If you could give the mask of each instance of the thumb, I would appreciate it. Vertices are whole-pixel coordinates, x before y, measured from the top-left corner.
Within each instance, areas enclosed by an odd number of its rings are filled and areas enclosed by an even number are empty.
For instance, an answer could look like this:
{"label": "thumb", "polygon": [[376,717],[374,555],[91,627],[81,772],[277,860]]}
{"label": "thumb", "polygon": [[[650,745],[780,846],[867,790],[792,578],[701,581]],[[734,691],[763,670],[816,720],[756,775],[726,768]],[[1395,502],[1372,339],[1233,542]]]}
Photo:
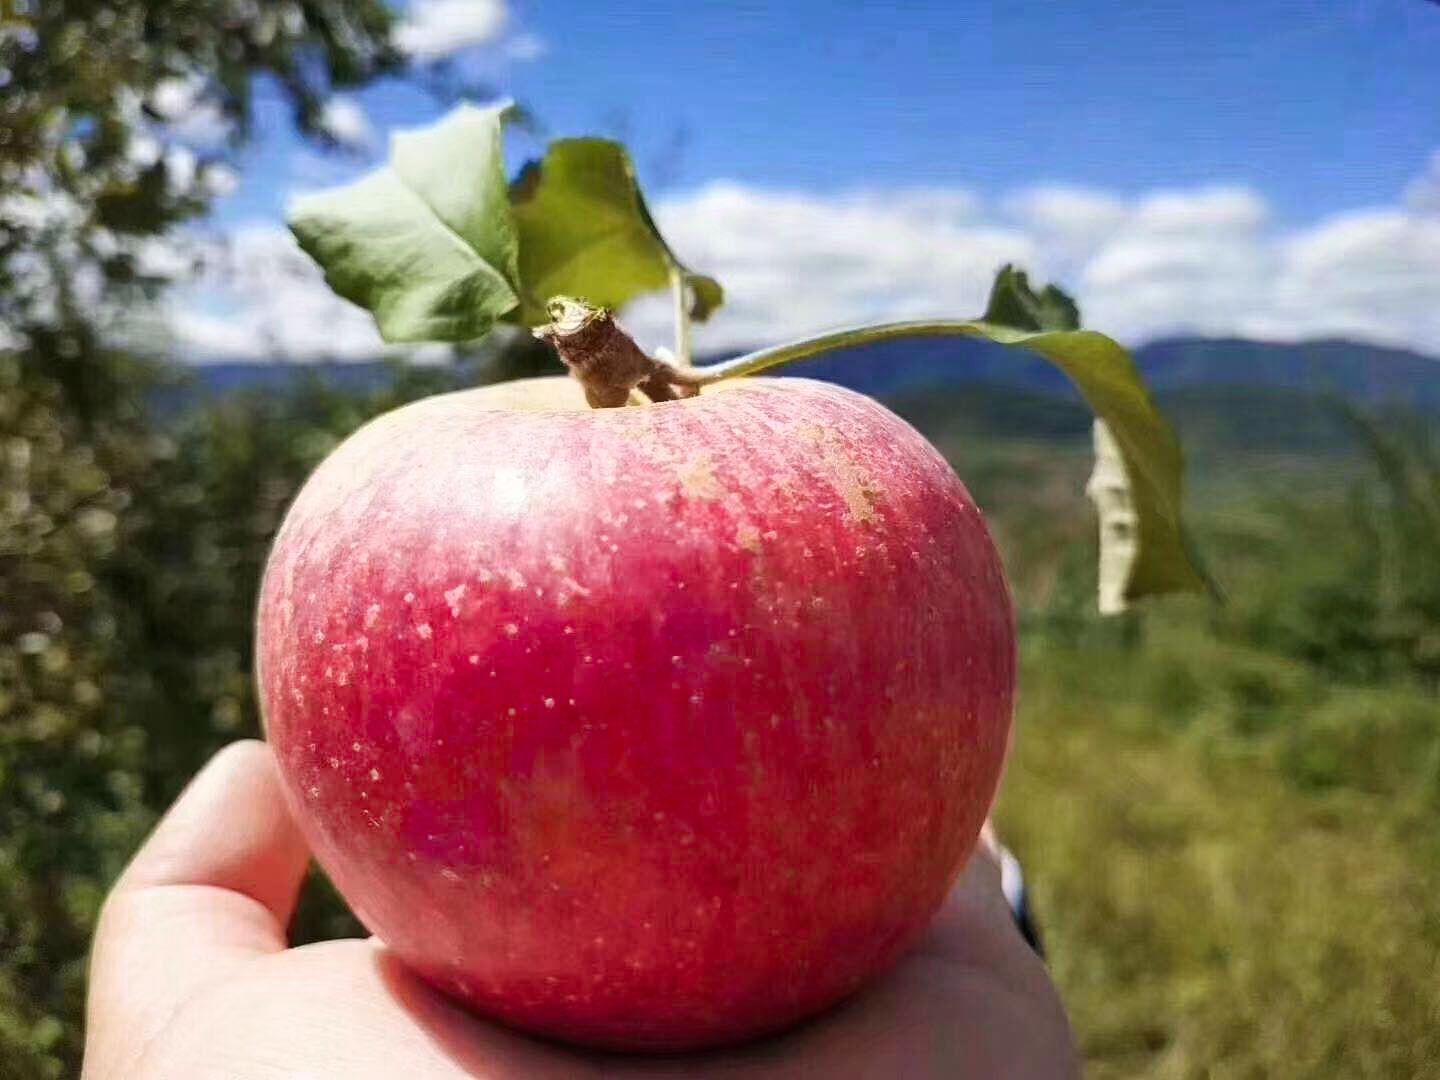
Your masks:
{"label": "thumb", "polygon": [[91,957],[86,1077],[124,1076],[125,1062],[113,1060],[112,1047],[143,1048],[197,989],[238,961],[286,948],[286,928],[310,859],[307,847],[287,809],[270,749],[259,741],[244,741],[225,748],[193,780],[142,847],[104,904]]}

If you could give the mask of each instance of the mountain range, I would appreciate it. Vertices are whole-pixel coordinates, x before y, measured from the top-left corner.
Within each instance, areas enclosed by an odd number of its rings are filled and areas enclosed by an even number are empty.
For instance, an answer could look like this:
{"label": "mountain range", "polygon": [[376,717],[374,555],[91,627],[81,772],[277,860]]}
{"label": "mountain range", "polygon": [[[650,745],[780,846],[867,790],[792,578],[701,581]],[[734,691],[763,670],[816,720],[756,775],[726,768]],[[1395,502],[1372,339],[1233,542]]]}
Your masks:
{"label": "mountain range", "polygon": [[[1175,338],[1148,343],[1133,353],[1151,388],[1159,395],[1198,388],[1257,387],[1339,397],[1365,406],[1400,405],[1428,410],[1440,408],[1440,360],[1406,350],[1335,340],[1283,345],[1234,338]],[[1074,396],[1068,382],[1054,367],[1037,357],[972,339],[926,340],[915,342],[892,341],[863,346],[792,365],[786,373],[834,381],[874,396],[888,398],[920,390],[975,383],[1021,388],[1066,398]],[[358,390],[383,386],[391,376],[391,365],[381,361],[343,363],[223,362],[194,364],[200,386],[210,393],[284,387],[310,374],[333,386]]]}
{"label": "mountain range", "polygon": [[[1339,340],[1281,344],[1231,338],[1176,338],[1153,342],[1134,351],[1135,358],[1157,400],[1188,441],[1267,451],[1324,449],[1348,438],[1334,407],[1337,400],[1370,409],[1398,407],[1440,416],[1440,360],[1410,351]],[[1091,416],[1061,372],[1039,357],[972,339],[926,339],[863,346],[792,365],[785,373],[836,382],[888,402],[925,429],[952,412],[984,431],[1053,439],[1083,438]],[[336,388],[362,391],[378,389],[394,377],[394,366],[379,360],[353,363],[228,362],[195,364],[193,384],[182,398],[222,396],[240,390],[279,390],[312,376]],[[462,367],[454,370],[454,386],[477,382],[475,370]]]}

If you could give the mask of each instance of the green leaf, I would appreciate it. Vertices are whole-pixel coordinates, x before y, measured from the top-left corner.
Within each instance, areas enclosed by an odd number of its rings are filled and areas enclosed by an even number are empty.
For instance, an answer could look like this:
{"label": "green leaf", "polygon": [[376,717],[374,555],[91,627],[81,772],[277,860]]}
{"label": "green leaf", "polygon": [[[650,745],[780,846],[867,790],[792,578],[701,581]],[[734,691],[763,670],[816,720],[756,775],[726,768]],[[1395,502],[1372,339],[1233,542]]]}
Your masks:
{"label": "green leaf", "polygon": [[990,340],[1031,350],[1051,361],[1072,381],[1095,413],[1094,438],[1096,463],[1086,490],[1100,517],[1099,606],[1103,613],[1117,613],[1142,596],[1175,591],[1203,591],[1212,587],[1188,543],[1182,522],[1183,454],[1173,430],[1154,406],[1139,370],[1126,350],[1105,335],[1080,330],[1080,313],[1073,299],[1052,283],[1036,294],[1023,271],[1006,264],[997,274],[979,331]]}
{"label": "green leaf", "polygon": [[988,321],[973,323],[973,335],[1037,353],[1058,367],[1074,384],[1096,415],[1096,467],[1087,490],[1100,515],[1100,607],[1106,614],[1121,611],[1134,599],[1176,591],[1208,591],[1213,588],[1188,542],[1182,520],[1184,456],[1173,430],[1156,408],[1133,360],[1124,347],[1102,334],[1084,330],[1029,331]]}
{"label": "green leaf", "polygon": [[1216,591],[1187,541],[1182,519],[1184,458],[1177,438],[1152,401],[1140,373],[1126,349],[1103,334],[1079,329],[1079,312],[1073,300],[1053,285],[1035,294],[1023,272],[1006,265],[998,274],[985,315],[981,320],[929,320],[849,328],[753,352],[700,370],[707,382],[755,373],[812,356],[884,340],[945,336],[975,337],[1037,353],[1055,365],[1073,382],[1096,416],[1096,468],[1087,489],[1101,516],[1100,607],[1106,614],[1121,611],[1132,601],[1150,595],[1181,591]]}
{"label": "green leaf", "polygon": [[372,311],[385,341],[467,341],[486,335],[498,318],[515,308],[519,299],[517,238],[510,211],[501,140],[506,105],[483,108],[461,106],[432,127],[395,135],[392,141],[390,164],[353,184],[296,199],[289,210],[289,224],[301,247],[323,268],[327,282],[340,295]]}
{"label": "green leaf", "polygon": [[1081,324],[1078,307],[1070,296],[1051,283],[1037,295],[1030,286],[1026,272],[1007,264],[997,274],[982,321],[1029,331],[1078,330]]}
{"label": "green leaf", "polygon": [[544,304],[554,295],[582,296],[595,305],[615,309],[639,295],[669,288],[672,269],[681,273],[689,287],[691,317],[702,322],[724,301],[720,284],[685,268],[662,238],[639,189],[631,159],[622,146],[609,140],[581,138],[553,141],[542,161],[527,165],[512,188],[512,201],[520,240],[521,320],[531,326],[549,321]]}

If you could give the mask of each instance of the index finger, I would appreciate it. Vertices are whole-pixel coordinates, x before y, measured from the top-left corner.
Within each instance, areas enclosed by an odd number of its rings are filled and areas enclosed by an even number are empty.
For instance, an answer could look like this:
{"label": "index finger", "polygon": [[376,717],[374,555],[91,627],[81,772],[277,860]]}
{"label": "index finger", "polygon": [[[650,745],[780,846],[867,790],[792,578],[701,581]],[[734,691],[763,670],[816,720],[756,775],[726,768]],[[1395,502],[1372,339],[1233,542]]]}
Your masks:
{"label": "index finger", "polygon": [[192,781],[141,848],[104,905],[91,958],[87,1058],[106,1059],[103,1043],[115,1036],[140,1047],[202,983],[219,975],[230,963],[286,948],[286,930],[310,859],[307,846],[287,808],[269,748],[259,741],[244,741],[225,748]]}

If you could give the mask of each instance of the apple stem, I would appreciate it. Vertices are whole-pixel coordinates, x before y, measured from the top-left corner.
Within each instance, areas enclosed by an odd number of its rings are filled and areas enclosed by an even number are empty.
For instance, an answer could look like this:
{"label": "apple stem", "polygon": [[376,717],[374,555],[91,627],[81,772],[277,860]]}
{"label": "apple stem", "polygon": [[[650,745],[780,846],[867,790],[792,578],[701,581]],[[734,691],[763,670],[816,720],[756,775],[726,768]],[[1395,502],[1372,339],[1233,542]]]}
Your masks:
{"label": "apple stem", "polygon": [[698,382],[693,370],[684,370],[646,354],[614,320],[606,309],[577,298],[553,297],[546,306],[554,321],[532,330],[534,336],[553,345],[569,370],[583,386],[587,402],[594,408],[612,408],[627,405],[634,390],[639,389],[652,401],[672,400],[698,393]]}
{"label": "apple stem", "polygon": [[710,365],[692,369],[699,385],[707,385],[727,379],[750,375],[830,352],[884,341],[910,338],[979,336],[976,322],[970,320],[938,319],[905,321],[848,327],[758,350]]}
{"label": "apple stem", "polygon": [[632,391],[639,389],[653,402],[694,396],[701,388],[724,380],[751,375],[829,352],[890,340],[931,337],[984,336],[996,339],[998,328],[967,320],[944,319],[903,321],[845,328],[759,350],[703,367],[691,367],[688,362],[688,317],[681,317],[686,298],[684,281],[672,275],[672,287],[676,285],[678,364],[647,355],[604,309],[575,298],[554,297],[547,307],[554,321],[533,331],[534,335],[553,344],[563,362],[584,387],[587,400],[594,408],[617,407],[630,403]]}

